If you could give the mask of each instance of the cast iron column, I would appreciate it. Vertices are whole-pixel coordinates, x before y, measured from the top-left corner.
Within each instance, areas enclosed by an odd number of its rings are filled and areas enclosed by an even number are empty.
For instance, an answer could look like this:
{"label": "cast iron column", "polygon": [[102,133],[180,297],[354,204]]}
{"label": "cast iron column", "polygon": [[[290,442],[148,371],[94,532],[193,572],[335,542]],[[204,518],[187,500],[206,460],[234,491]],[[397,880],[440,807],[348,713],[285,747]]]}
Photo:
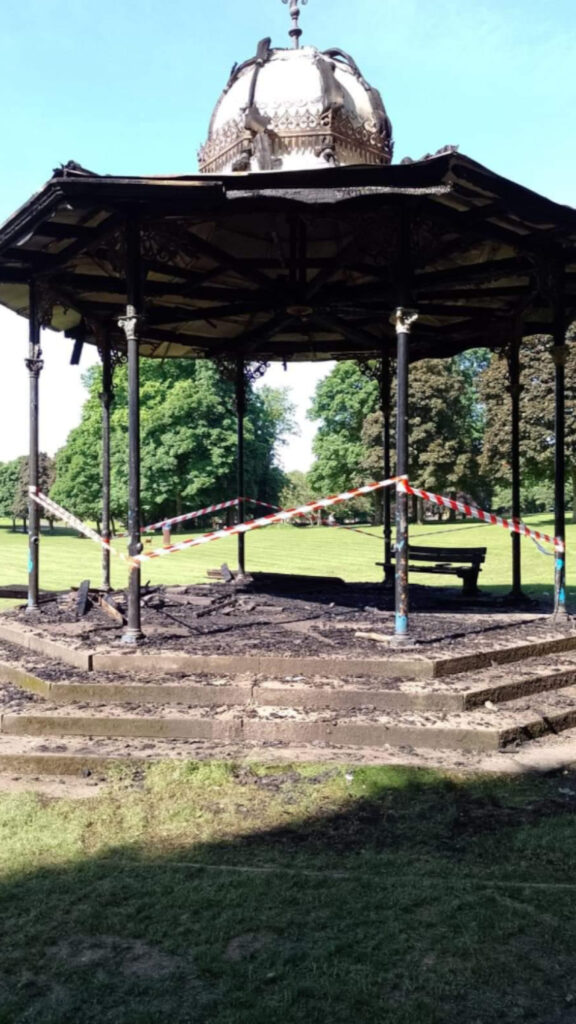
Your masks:
{"label": "cast iron column", "polygon": [[[417,317],[416,312],[398,306],[395,316],[395,322],[397,337],[397,415],[396,438],[397,464],[396,472],[398,476],[408,475],[408,382],[409,346],[411,326]],[[407,494],[399,487],[396,493],[396,534],[395,557],[395,641],[398,645],[409,642],[408,631],[408,525]]]}
{"label": "cast iron column", "polygon": [[[520,380],[520,363],[519,356],[521,337],[521,333],[515,335],[511,342],[508,352],[509,392],[511,400],[511,469],[512,479],[511,510],[513,519],[520,519],[521,509],[520,478],[520,396],[522,390]],[[513,531],[511,535],[512,555],[512,588],[509,597],[512,601],[522,600],[524,596],[521,587],[521,536]]]}
{"label": "cast iron column", "polygon": [[[565,373],[566,351],[566,322],[564,292],[564,267],[557,271],[555,279],[553,353],[555,369],[555,536],[565,541]],[[556,551],[555,556],[554,618],[563,617],[567,615],[565,590],[566,568],[566,553]]]}
{"label": "cast iron column", "polygon": [[[102,363],[102,391],[100,395],[102,414],[102,536],[105,541],[110,542],[110,410],[113,399],[112,384],[112,366],[110,336],[108,331],[104,331],[101,341],[100,351]],[[110,573],[110,550],[102,548],[102,589],[108,592],[111,588]]]}
{"label": "cast iron column", "polygon": [[[237,520],[240,524],[245,521],[244,483],[244,424],[246,397],[246,385],[244,367],[244,361],[241,357],[236,360],[236,376],[235,380],[237,419],[237,487],[239,502],[237,509]],[[238,545],[238,578],[245,577],[245,536],[242,532],[237,535]]]}
{"label": "cast iron column", "polygon": [[[381,408],[383,419],[383,467],[384,479],[389,479],[391,474],[391,378],[389,354],[383,352],[381,362],[380,392]],[[391,507],[392,491],[390,487],[384,487],[382,496],[383,504],[384,571],[384,584],[391,586],[394,579],[394,570],[392,564],[392,532]]]}
{"label": "cast iron column", "polygon": [[[143,314],[143,305],[139,223],[131,218],[126,224],[126,264],[127,298],[126,315],[117,321],[126,335],[128,360],[129,467],[129,508],[128,513],[129,555],[137,555],[142,549],[140,530],[140,420],[139,397],[139,337]],[[127,625],[122,639],[125,644],[136,644],[142,638],[141,623],[140,592],[141,587],[140,570],[139,566],[130,570],[128,589]]]}
{"label": "cast iron column", "polygon": [[[29,287],[29,340],[28,357],[25,362],[29,373],[29,486],[37,491],[39,484],[39,378],[43,365],[40,343],[40,320],[38,306],[36,283],[31,281]],[[36,611],[39,606],[39,558],[40,506],[29,497],[28,526],[29,547],[28,568],[28,611]]]}

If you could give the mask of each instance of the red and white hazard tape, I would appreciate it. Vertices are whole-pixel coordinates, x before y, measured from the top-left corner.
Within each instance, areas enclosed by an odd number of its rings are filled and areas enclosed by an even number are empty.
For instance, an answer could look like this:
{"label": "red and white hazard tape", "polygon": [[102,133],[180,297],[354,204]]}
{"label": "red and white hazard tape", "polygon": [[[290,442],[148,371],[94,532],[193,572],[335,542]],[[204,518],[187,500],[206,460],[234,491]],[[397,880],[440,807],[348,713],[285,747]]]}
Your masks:
{"label": "red and white hazard tape", "polygon": [[154,523],[141,528],[141,532],[151,532],[163,528],[170,528],[176,524],[198,518],[213,512],[238,505],[241,499],[236,498],[230,500],[214,504],[207,507]]}
{"label": "red and white hazard tape", "polygon": [[183,550],[219,539],[266,527],[277,523],[286,522],[298,516],[305,516],[316,510],[340,503],[370,493],[381,488],[395,484],[399,478],[395,477],[363,486],[329,497],[310,502],[297,508],[282,511],[248,522],[225,528],[205,534],[197,538],[191,538],[163,548],[159,548],[134,556],[132,560],[138,563],[161,557]]}
{"label": "red and white hazard tape", "polygon": [[60,520],[65,522],[72,526],[78,531],[113,554],[129,564],[134,565],[133,559],[114,548],[107,539],[103,537],[90,527],[54,501],[45,495],[36,488],[30,487],[29,490],[30,497],[38,504],[53,514]]}
{"label": "red and white hazard tape", "polygon": [[248,502],[252,504],[274,509],[279,511],[283,511],[282,507],[274,504],[251,498],[243,498],[242,501]]}
{"label": "red and white hazard tape", "polygon": [[491,512],[487,512],[475,506],[420,489],[411,487],[407,479],[403,478],[398,481],[398,488],[404,490],[408,494],[417,496],[429,502],[461,512],[469,518],[474,518],[493,525],[498,525],[509,531],[527,536],[536,542],[542,541],[551,545],[558,551],[565,551],[565,543],[559,538],[553,537],[530,528],[517,519],[508,519],[497,516]]}
{"label": "red and white hazard tape", "polygon": [[[204,516],[214,512],[239,505],[242,501],[270,508],[279,509],[282,507],[250,498],[236,498],[230,500],[214,504],[207,507],[154,523],[141,528],[142,533],[154,531],[160,529],[170,529],[173,525]],[[122,534],[121,536],[127,536],[127,534]]]}

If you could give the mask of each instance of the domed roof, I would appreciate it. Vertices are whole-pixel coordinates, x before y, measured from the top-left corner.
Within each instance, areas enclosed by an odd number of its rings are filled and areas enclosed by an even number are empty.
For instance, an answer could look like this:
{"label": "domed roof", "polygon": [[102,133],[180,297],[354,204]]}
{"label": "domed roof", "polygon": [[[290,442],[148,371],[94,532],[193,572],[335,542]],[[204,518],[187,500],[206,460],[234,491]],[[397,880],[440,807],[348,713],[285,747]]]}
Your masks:
{"label": "domed roof", "polygon": [[379,92],[367,83],[352,58],[339,49],[320,51],[312,46],[290,49],[270,49],[270,39],[265,39],[260,43],[255,57],[233,68],[228,82],[214,110],[207,140],[199,154],[199,165],[201,173],[221,173],[295,169],[362,164],[389,164],[392,156],[392,128]]}

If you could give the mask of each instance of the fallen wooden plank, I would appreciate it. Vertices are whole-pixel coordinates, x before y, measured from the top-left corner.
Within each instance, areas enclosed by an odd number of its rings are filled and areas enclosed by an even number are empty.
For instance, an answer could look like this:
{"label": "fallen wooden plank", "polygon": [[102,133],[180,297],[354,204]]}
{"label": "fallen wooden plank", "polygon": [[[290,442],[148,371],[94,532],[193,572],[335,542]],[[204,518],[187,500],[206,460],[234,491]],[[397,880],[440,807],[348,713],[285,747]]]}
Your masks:
{"label": "fallen wooden plank", "polygon": [[76,618],[82,617],[86,612],[88,608],[89,598],[90,580],[83,580],[78,589],[76,600]]}
{"label": "fallen wooden plank", "polygon": [[119,609],[117,608],[112,599],[108,594],[102,593],[98,595],[98,602],[103,611],[113,620],[120,625],[125,625],[126,621],[125,617]]}

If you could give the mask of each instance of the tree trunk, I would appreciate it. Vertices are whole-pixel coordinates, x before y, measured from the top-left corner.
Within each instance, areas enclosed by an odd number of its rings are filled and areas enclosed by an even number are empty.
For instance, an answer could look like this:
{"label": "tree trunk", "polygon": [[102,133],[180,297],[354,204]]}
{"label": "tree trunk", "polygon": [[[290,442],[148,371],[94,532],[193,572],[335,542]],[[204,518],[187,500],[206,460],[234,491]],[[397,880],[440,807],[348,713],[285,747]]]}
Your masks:
{"label": "tree trunk", "polygon": [[570,472],[572,484],[572,522],[576,522],[576,463],[570,466]]}
{"label": "tree trunk", "polygon": [[424,524],[424,501],[421,497],[417,497],[417,524]]}

